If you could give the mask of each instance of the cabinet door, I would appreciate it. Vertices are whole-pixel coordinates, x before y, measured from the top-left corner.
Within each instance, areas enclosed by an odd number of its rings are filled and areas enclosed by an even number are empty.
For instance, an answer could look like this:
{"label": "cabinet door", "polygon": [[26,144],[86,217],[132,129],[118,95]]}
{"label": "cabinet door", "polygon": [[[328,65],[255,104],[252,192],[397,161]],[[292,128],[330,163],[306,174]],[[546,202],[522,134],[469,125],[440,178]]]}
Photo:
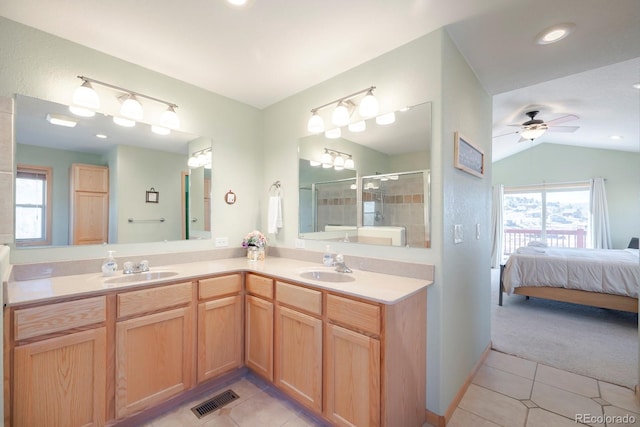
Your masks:
{"label": "cabinet door", "polygon": [[72,190],[76,191],[99,192],[105,193],[109,191],[109,171],[108,167],[102,166],[83,164],[72,164],[72,179],[73,185]]}
{"label": "cabinet door", "polygon": [[237,295],[198,304],[198,382],[203,381],[242,366],[242,297]]}
{"label": "cabinet door", "polygon": [[326,417],[338,426],[380,426],[380,344],[379,340],[346,329],[332,324],[326,324],[326,352],[325,381]]}
{"label": "cabinet door", "polygon": [[13,426],[70,426],[101,426],[105,424],[106,390],[106,328],[102,327],[20,346],[15,348],[13,416]]}
{"label": "cabinet door", "polygon": [[275,333],[276,337],[275,354],[275,384],[287,392],[299,402],[319,412],[322,410],[322,320],[301,313],[282,306],[276,306],[276,326]]}
{"label": "cabinet door", "polygon": [[154,314],[128,320],[116,323],[116,417],[121,418],[161,402],[191,387],[193,347],[192,327],[192,309],[187,307]]}
{"label": "cabinet door", "polygon": [[108,193],[102,193],[82,192],[76,191],[73,196],[73,221],[71,225],[73,238],[71,242],[75,245],[88,244],[101,244],[108,241]]}
{"label": "cabinet door", "polygon": [[255,372],[270,381],[273,381],[273,303],[247,294],[246,299],[246,319],[245,342],[245,361],[247,366]]}

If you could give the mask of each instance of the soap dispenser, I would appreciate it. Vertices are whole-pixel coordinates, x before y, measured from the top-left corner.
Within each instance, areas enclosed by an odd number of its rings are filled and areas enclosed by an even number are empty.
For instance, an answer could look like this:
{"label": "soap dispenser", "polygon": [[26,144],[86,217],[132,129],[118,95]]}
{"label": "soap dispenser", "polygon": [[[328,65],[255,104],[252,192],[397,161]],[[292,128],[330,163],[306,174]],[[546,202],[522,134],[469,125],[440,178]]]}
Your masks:
{"label": "soap dispenser", "polygon": [[118,267],[118,265],[116,261],[113,256],[114,251],[113,250],[109,250],[108,252],[108,256],[104,261],[102,265],[102,272],[104,276],[112,276],[116,274]]}
{"label": "soap dispenser", "polygon": [[326,245],[325,252],[323,256],[323,264],[326,266],[332,266],[334,261],[333,256],[330,250],[330,245]]}

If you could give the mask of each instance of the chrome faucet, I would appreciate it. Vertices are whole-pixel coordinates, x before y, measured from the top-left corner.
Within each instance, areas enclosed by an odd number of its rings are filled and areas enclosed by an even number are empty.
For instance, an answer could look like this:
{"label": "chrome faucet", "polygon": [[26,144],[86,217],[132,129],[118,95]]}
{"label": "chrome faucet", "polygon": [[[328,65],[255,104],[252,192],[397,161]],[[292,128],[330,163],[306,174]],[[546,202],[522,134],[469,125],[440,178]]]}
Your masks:
{"label": "chrome faucet", "polygon": [[333,264],[336,268],[335,267],[335,271],[343,273],[352,273],[352,270],[345,264],[343,255],[341,254],[337,254],[335,258],[335,262]]}
{"label": "chrome faucet", "polygon": [[134,263],[130,261],[125,262],[123,266],[123,274],[133,274],[138,273],[145,272],[149,271],[149,264],[147,260],[143,260],[138,263]]}

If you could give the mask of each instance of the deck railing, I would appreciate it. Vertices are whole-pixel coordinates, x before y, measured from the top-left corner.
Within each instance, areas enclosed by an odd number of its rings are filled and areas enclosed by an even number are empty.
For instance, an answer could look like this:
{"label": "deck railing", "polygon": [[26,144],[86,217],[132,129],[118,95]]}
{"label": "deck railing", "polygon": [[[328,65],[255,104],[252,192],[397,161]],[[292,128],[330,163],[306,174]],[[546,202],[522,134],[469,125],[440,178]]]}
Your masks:
{"label": "deck railing", "polygon": [[[586,230],[582,228],[572,230],[546,230],[544,241],[549,247],[570,248],[586,248]],[[543,237],[542,230],[538,229],[516,229],[504,228],[504,254],[507,255],[515,251],[518,247],[525,246],[532,241],[542,241]]]}

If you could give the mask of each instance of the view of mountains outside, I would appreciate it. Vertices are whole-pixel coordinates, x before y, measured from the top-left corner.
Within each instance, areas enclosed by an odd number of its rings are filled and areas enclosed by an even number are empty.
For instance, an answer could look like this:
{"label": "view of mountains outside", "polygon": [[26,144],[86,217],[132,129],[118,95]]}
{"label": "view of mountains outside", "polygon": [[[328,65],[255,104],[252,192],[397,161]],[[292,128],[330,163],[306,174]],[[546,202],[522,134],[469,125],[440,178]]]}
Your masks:
{"label": "view of mountains outside", "polygon": [[538,241],[546,243],[549,247],[582,248],[587,247],[588,238],[590,190],[575,190],[573,191],[557,191],[514,193],[505,193],[503,205],[504,235],[504,253],[509,254],[515,251],[518,247],[525,246],[532,241]]}

